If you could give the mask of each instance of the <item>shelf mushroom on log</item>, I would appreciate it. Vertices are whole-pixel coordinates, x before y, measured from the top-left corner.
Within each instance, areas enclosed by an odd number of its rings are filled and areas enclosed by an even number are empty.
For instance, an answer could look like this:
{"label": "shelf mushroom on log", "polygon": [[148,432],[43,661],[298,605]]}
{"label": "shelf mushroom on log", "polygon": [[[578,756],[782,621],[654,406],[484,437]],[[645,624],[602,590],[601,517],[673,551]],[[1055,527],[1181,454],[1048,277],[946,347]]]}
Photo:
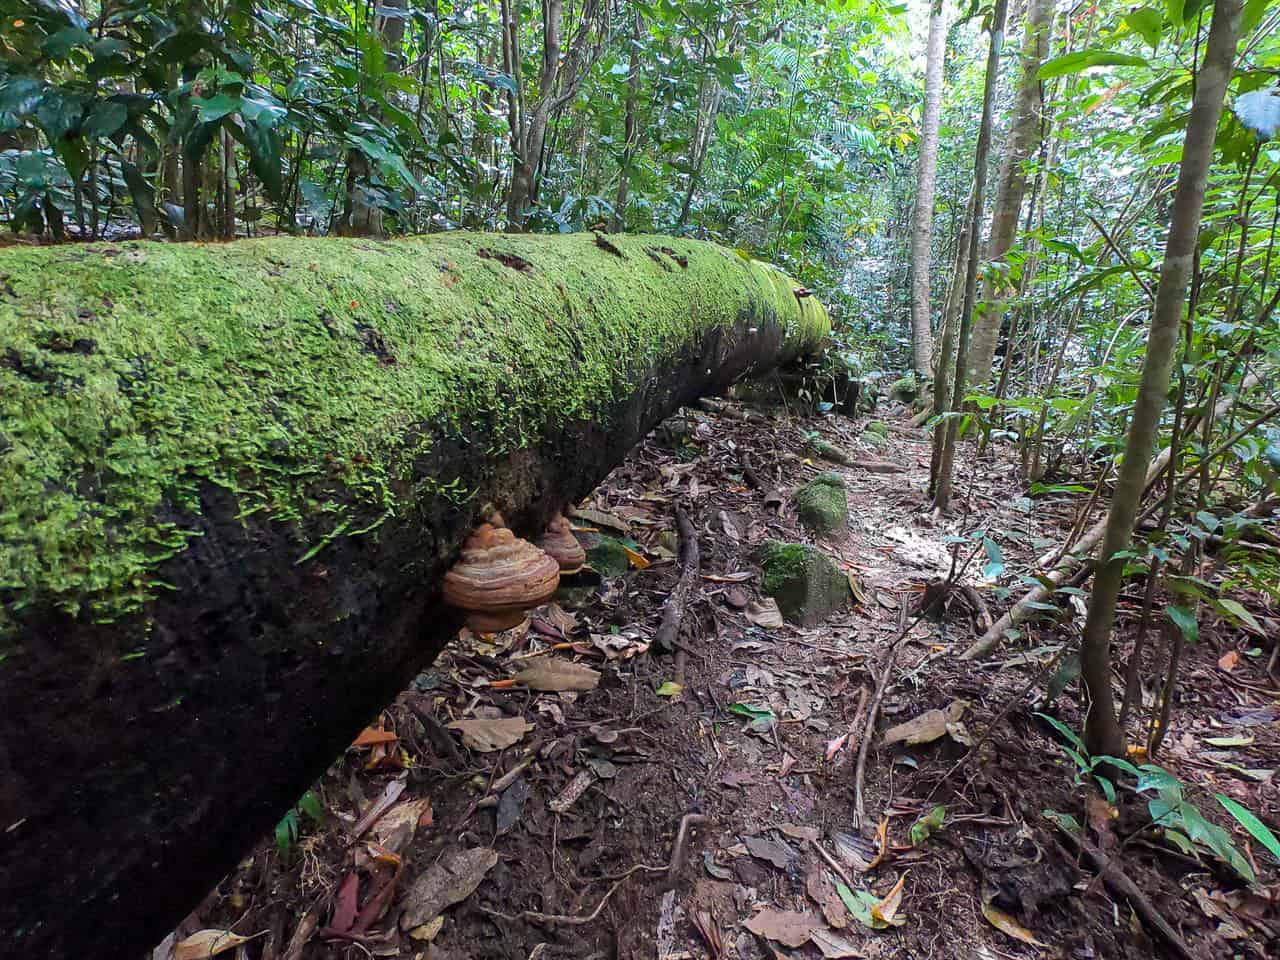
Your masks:
{"label": "shelf mushroom on log", "polygon": [[587,494],[651,428],[683,404],[819,350],[830,328],[823,306],[778,270],[707,242],[617,235],[604,250],[588,234],[551,236],[452,233],[394,241],[274,237],[220,244],[98,243],[0,249],[0,697],[0,832],[12,870],[0,871],[0,925],[14,956],[134,958],[165,935],[304,791],[378,709],[432,660],[459,624],[440,598],[442,580],[487,502],[501,502],[514,534],[536,537],[556,509]]}
{"label": "shelf mushroom on log", "polygon": [[512,628],[521,622],[526,611],[550,600],[559,585],[560,565],[552,556],[525,540],[516,537],[509,529],[484,523],[463,544],[460,560],[444,575],[442,596],[445,603],[464,613],[467,626],[478,633],[492,633]]}
{"label": "shelf mushroom on log", "polygon": [[556,513],[549,522],[543,536],[539,541],[538,546],[557,561],[561,576],[569,576],[579,573],[587,562],[585,549],[574,534],[568,521],[561,513]]}

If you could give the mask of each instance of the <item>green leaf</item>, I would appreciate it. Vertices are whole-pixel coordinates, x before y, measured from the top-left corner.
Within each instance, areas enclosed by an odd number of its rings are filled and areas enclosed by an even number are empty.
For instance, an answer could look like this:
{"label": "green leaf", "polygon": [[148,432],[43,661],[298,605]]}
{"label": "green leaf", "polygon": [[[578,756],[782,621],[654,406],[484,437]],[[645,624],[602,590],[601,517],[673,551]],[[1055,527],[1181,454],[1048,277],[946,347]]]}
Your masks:
{"label": "green leaf", "polygon": [[219,93],[209,98],[192,97],[192,104],[197,107],[199,120],[204,123],[214,123],[226,116],[235,112],[241,108],[242,102],[241,97],[225,93]]}
{"label": "green leaf", "polygon": [[93,42],[93,36],[86,30],[78,27],[70,26],[56,31],[45,39],[41,45],[41,49],[46,56],[53,60],[64,59],[75,47],[90,47]]}
{"label": "green leaf", "polygon": [[772,710],[768,708],[741,702],[731,704],[729,711],[737,715],[745,717],[752,720],[767,718],[773,718],[774,714]]}
{"label": "green leaf", "polygon": [[296,810],[290,810],[277,824],[274,831],[275,840],[278,850],[282,856],[287,856],[298,838],[299,819]]}
{"label": "green leaf", "polygon": [[909,833],[909,838],[912,846],[918,846],[923,843],[935,832],[943,826],[946,814],[946,807],[942,805],[937,805],[926,815],[917,820],[911,827]]}
{"label": "green leaf", "polygon": [[115,101],[105,101],[95,106],[82,128],[82,132],[86,137],[109,138],[115,135],[128,120],[128,109],[125,104]]}
{"label": "green leaf", "polygon": [[1140,35],[1147,44],[1154,50],[1158,47],[1161,40],[1164,18],[1160,12],[1151,7],[1147,6],[1132,11],[1124,17],[1124,21],[1132,30]]}
{"label": "green leaf", "polygon": [[983,574],[988,579],[996,579],[1005,569],[1000,548],[990,537],[983,537],[983,545],[989,562],[983,566]]}
{"label": "green leaf", "polygon": [[1280,839],[1248,809],[1234,800],[1222,794],[1214,794],[1217,800],[1256,840],[1268,849],[1275,858],[1280,861]]}
{"label": "green leaf", "polygon": [[1052,726],[1056,731],[1070,742],[1081,754],[1089,755],[1085,745],[1078,735],[1058,719],[1044,713],[1037,712],[1034,715],[1044,720]]}
{"label": "green leaf", "polygon": [[1148,61],[1141,57],[1100,49],[1089,49],[1066,54],[1046,61],[1040,68],[1037,75],[1039,79],[1046,79],[1078,73],[1095,66],[1148,66]]}
{"label": "green leaf", "polygon": [[297,805],[298,809],[315,821],[319,821],[323,819],[324,811],[319,796],[313,791],[310,790],[302,795]]}
{"label": "green leaf", "polygon": [[1166,609],[1167,616],[1181,631],[1186,641],[1190,643],[1198,643],[1199,636],[1197,619],[1195,613],[1180,606],[1172,605]]}
{"label": "green leaf", "polygon": [[1250,630],[1260,636],[1267,636],[1261,625],[1252,614],[1237,601],[1227,598],[1223,598],[1214,602],[1219,608],[1237,621],[1242,623]]}
{"label": "green leaf", "polygon": [[666,681],[655,692],[657,696],[668,697],[676,697],[682,693],[683,687],[678,683],[671,681]]}

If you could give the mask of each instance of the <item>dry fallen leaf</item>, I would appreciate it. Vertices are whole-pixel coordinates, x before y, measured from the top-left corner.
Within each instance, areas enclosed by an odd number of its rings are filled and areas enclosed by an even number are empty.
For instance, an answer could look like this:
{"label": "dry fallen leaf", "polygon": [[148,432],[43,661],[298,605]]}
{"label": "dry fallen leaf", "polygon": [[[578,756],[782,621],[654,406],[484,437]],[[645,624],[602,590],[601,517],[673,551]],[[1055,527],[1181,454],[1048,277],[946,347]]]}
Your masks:
{"label": "dry fallen leaf", "polygon": [[864,956],[863,951],[846,938],[826,929],[817,928],[811,932],[811,941],[818,949],[826,960],[841,960],[841,958],[852,958]]}
{"label": "dry fallen leaf", "polygon": [[1232,672],[1238,664],[1239,660],[1239,653],[1234,650],[1230,650],[1223,655],[1218,661],[1219,668],[1226,672]]}
{"label": "dry fallen leaf", "polygon": [[883,736],[882,745],[888,745],[899,742],[909,745],[925,744],[936,740],[948,733],[948,725],[958,723],[968,705],[964,700],[955,700],[944,709],[930,710],[912,719],[889,729]]}
{"label": "dry fallen leaf", "polygon": [[592,769],[584,769],[574,776],[557,797],[550,801],[548,807],[552,812],[562,814],[568,811],[572,806],[586,791],[596,779],[596,775]]}
{"label": "dry fallen leaf", "polygon": [[795,852],[789,845],[758,836],[745,838],[744,843],[748,851],[751,855],[760,859],[766,860],[779,869],[787,869],[795,856]]}
{"label": "dry fallen leaf", "polygon": [[773,598],[766,598],[759,601],[751,602],[747,607],[745,614],[747,620],[751,623],[765,629],[776,629],[784,626],[784,621],[776,602]]}
{"label": "dry fallen leaf", "polygon": [[242,936],[225,929],[203,929],[192,934],[176,944],[174,956],[174,960],[203,960],[232,949],[253,939],[253,936]]}
{"label": "dry fallen leaf", "polygon": [[647,569],[651,563],[644,555],[624,545],[623,550],[630,564],[634,569],[641,570]]}
{"label": "dry fallen leaf", "polygon": [[527,732],[534,729],[533,725],[518,717],[510,718],[493,719],[476,719],[453,721],[448,728],[460,731],[464,745],[479,752],[489,752],[507,747],[519,741]]}
{"label": "dry fallen leaf", "polygon": [[836,738],[826,742],[825,758],[829,763],[840,751],[844,746],[850,734],[847,732]]}
{"label": "dry fallen leaf", "polygon": [[1042,947],[1046,945],[1036,939],[1033,933],[1008,914],[988,902],[984,902],[982,908],[983,916],[995,927],[1007,935],[1026,944]]}
{"label": "dry fallen leaf", "polygon": [[897,882],[882,899],[870,907],[872,919],[899,926],[904,920],[897,915],[902,904],[907,873],[905,871]]}
{"label": "dry fallen leaf", "polygon": [[819,906],[828,925],[841,930],[848,925],[849,914],[830,880],[828,880],[823,869],[817,864],[811,866],[806,877],[806,893]]}
{"label": "dry fallen leaf", "polygon": [[534,690],[556,692],[574,690],[583,691],[595,689],[599,683],[601,675],[598,671],[584,665],[571,661],[548,657],[516,674],[515,681]]}
{"label": "dry fallen leaf", "polygon": [[498,855],[492,848],[477,847],[466,850],[454,851],[445,855],[418,878],[406,894],[404,911],[400,923],[401,929],[407,931],[427,924],[448,907],[465,899],[477,888],[489,870],[497,863]]}
{"label": "dry fallen leaf", "polygon": [[812,915],[791,911],[784,911],[766,907],[742,925],[751,932],[789,947],[796,948],[801,946],[809,940],[814,930],[820,929],[819,923]]}
{"label": "dry fallen leaf", "polygon": [[415,940],[427,942],[431,942],[439,933],[443,925],[444,920],[443,916],[438,916],[426,924],[414,928],[408,931],[409,936]]}
{"label": "dry fallen leaf", "polygon": [[396,741],[398,737],[395,732],[371,727],[366,727],[352,743],[350,748],[365,748]]}
{"label": "dry fallen leaf", "polygon": [[430,825],[432,816],[432,810],[429,799],[406,801],[393,807],[377,821],[373,828],[372,836],[381,846],[393,853],[397,853],[406,847],[413,839],[419,826]]}

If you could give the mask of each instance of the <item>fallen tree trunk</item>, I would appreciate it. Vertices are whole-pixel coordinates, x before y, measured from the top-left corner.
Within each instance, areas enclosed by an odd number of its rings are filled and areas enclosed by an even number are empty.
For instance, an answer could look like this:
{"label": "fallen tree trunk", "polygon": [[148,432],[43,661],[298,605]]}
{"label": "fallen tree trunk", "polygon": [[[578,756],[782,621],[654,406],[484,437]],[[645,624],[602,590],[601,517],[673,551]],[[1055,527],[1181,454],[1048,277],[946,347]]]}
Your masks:
{"label": "fallen tree trunk", "polygon": [[779,272],[710,244],[664,238],[451,234],[403,241],[269,239],[224,245],[94,245],[0,250],[0,694],[0,828],[7,868],[0,877],[0,922],[16,955],[131,957],[158,940],[290,805],[388,699],[436,655],[454,630],[438,599],[439,579],[487,503],[498,506],[518,532],[534,535],[552,513],[587,494],[659,420],[695,398],[818,349],[829,327],[824,309]]}

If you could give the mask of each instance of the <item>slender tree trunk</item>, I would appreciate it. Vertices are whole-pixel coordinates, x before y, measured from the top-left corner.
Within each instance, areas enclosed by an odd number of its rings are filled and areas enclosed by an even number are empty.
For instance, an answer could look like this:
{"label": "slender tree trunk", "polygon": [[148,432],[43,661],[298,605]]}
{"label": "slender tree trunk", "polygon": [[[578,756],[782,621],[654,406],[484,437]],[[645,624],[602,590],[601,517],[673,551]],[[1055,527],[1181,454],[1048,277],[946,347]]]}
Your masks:
{"label": "slender tree trunk", "polygon": [[[996,0],[991,20],[990,41],[984,87],[983,108],[975,154],[973,198],[970,214],[970,240],[966,268],[964,292],[957,334],[957,352],[950,410],[959,410],[964,396],[966,373],[967,345],[976,292],[979,255],[981,245],[978,240],[985,197],[987,164],[990,148],[995,95],[998,79],[1008,5],[1007,0]],[[935,508],[940,511],[948,510],[951,495],[954,454],[958,430],[958,420],[951,418],[944,422],[935,440],[931,469],[933,479]]]}
{"label": "slender tree trunk", "polygon": [[[1042,87],[1037,73],[1046,56],[1054,11],[1054,0],[1029,0],[1021,53],[1022,73],[1017,92],[1010,130],[1002,159],[985,256],[987,263],[998,261],[1007,254],[1015,239],[1027,182],[1027,166],[1041,136]],[[976,386],[984,383],[990,378],[992,361],[1004,314],[1008,288],[1007,278],[995,270],[983,282],[982,306],[974,319],[969,354],[968,377]]]}
{"label": "slender tree trunk", "polygon": [[625,214],[629,193],[631,168],[639,141],[639,133],[637,119],[637,105],[640,74],[639,53],[639,42],[643,32],[643,18],[638,11],[634,16],[629,58],[629,71],[625,107],[624,130],[624,149],[612,219],[612,227],[615,233],[625,230]]}
{"label": "slender tree trunk", "polygon": [[931,9],[928,42],[924,100],[920,142],[916,197],[911,230],[911,327],[914,365],[918,378],[928,377],[933,346],[930,303],[931,299],[930,268],[934,202],[937,178],[938,133],[943,80],[942,65],[946,34],[946,18],[941,0],[935,0]]}
{"label": "slender tree trunk", "polygon": [[[936,416],[946,411],[950,398],[951,377],[955,363],[955,341],[967,267],[973,222],[972,195],[965,209],[965,219],[956,244],[951,280],[943,308],[941,335],[934,358],[933,403],[932,413]],[[934,426],[933,443],[935,449],[941,450],[947,425],[946,421],[940,421]],[[936,493],[938,459],[935,455],[931,460],[931,472],[928,493],[931,499]]]}
{"label": "slender tree trunk", "polygon": [[1081,656],[1082,676],[1091,701],[1085,725],[1085,744],[1093,754],[1124,755],[1124,737],[1116,718],[1111,682],[1111,634],[1125,561],[1116,555],[1128,548],[1169,386],[1175,346],[1186,303],[1209,169],[1212,163],[1215,135],[1233,66],[1241,18],[1242,0],[1216,0],[1203,65],[1199,74],[1185,138],[1170,227],[1155,300],[1141,380],[1108,517],[1084,632]]}

